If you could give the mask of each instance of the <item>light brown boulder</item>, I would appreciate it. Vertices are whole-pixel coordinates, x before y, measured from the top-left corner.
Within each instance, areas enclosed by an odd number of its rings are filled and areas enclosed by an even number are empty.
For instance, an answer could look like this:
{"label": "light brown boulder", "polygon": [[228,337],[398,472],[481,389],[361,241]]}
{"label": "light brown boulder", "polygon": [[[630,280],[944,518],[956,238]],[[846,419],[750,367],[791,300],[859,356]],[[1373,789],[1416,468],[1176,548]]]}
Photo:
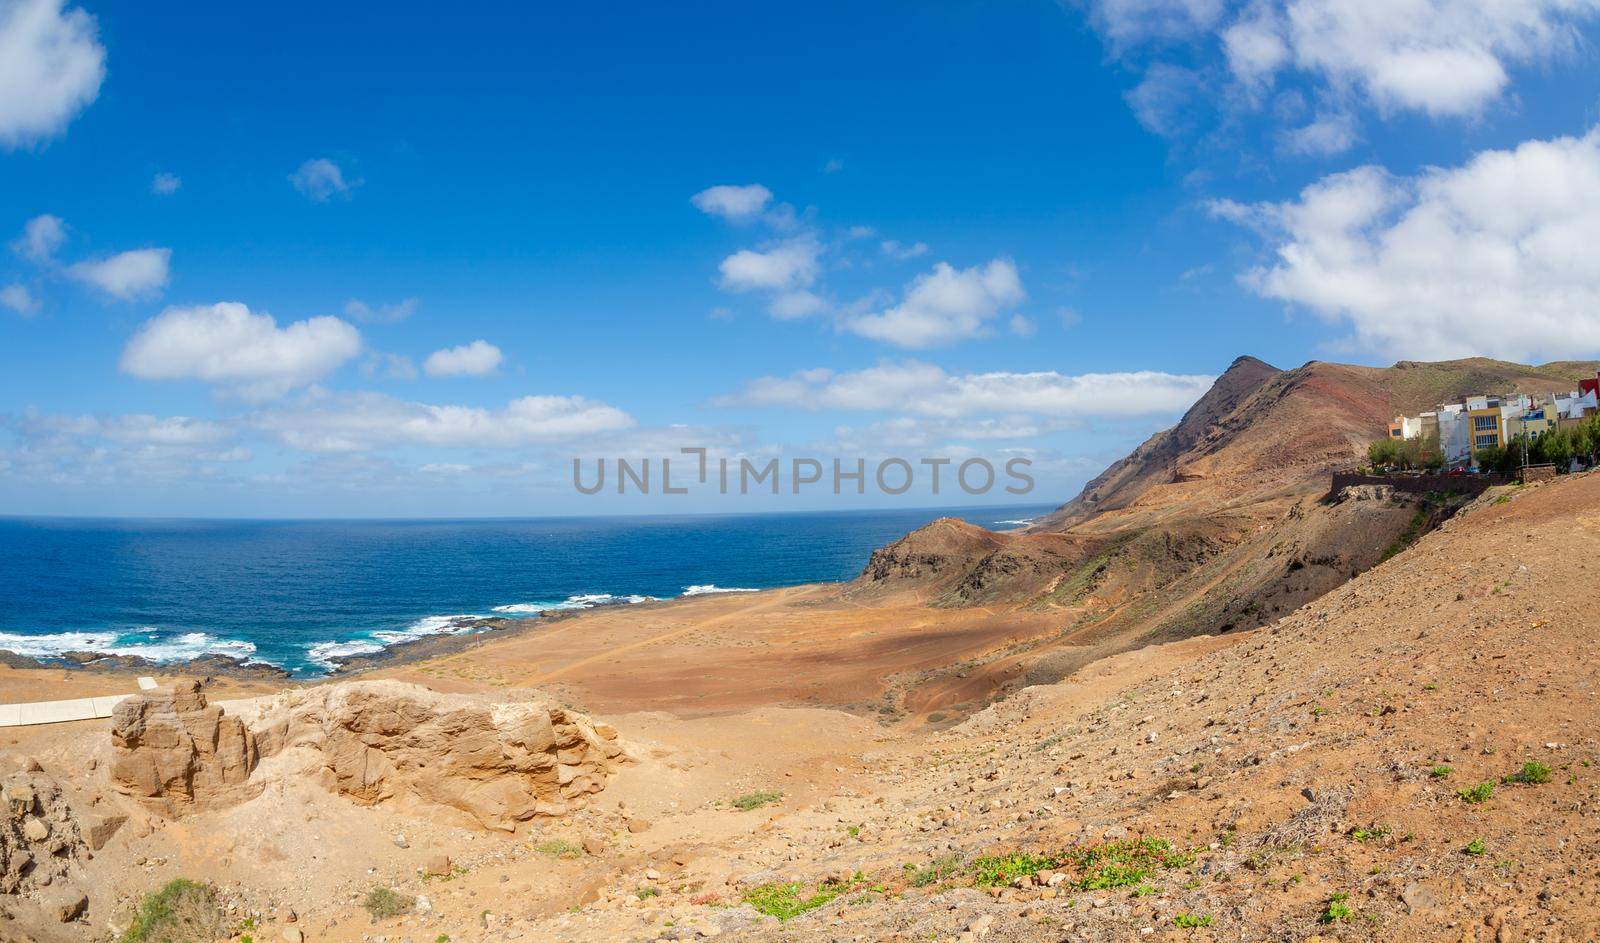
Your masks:
{"label": "light brown boulder", "polygon": [[308,758],[311,773],[335,791],[364,804],[396,802],[429,804],[457,809],[485,828],[514,831],[519,823],[538,817],[557,816],[584,805],[589,796],[602,790],[618,767],[629,759],[613,728],[599,728],[583,714],[537,703],[496,703],[468,695],[447,695],[397,681],[363,681],[313,688],[283,696],[257,729],[264,754],[293,751]]}
{"label": "light brown boulder", "polygon": [[175,815],[188,808],[230,805],[259,793],[262,784],[249,781],[260,757],[254,735],[238,718],[225,714],[219,706],[209,704],[198,682],[190,680],[137,694],[118,703],[113,712],[111,778],[117,789],[144,802],[149,807],[164,814]]}
{"label": "light brown boulder", "polygon": [[84,836],[90,849],[96,851],[101,850],[127,821],[127,816],[118,814],[110,814],[89,818],[83,830]]}

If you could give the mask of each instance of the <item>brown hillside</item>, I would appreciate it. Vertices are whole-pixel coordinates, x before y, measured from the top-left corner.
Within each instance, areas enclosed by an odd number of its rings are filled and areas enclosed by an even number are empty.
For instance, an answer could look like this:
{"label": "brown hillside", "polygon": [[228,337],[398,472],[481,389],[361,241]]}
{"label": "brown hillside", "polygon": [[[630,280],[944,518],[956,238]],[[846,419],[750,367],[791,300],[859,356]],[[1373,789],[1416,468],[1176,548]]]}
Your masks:
{"label": "brown hillside", "polygon": [[1440,363],[1404,362],[1384,368],[1313,362],[1289,371],[1241,356],[1175,426],[1154,436],[1087,485],[1079,496],[1025,532],[997,534],[947,519],[881,549],[846,593],[855,598],[902,596],[941,606],[1007,605],[1060,614],[1066,623],[1058,638],[1002,656],[988,672],[1010,682],[1054,680],[1098,657],[1157,641],[1257,627],[1314,600],[1408,545],[1451,515],[1462,499],[1443,495],[1413,496],[1366,488],[1328,496],[1329,474],[1354,464],[1396,413],[1414,414],[1439,402],[1485,391],[1564,392],[1595,371],[1596,363],[1574,362],[1529,366],[1480,358]]}

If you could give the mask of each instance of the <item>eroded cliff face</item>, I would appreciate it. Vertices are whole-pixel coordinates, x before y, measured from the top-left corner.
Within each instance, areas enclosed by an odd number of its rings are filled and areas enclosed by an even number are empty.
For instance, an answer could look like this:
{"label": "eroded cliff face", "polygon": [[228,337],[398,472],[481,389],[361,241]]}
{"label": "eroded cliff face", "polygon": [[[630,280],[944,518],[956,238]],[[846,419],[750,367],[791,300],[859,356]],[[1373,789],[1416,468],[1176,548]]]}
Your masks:
{"label": "eroded cliff face", "polygon": [[587,804],[629,757],[614,728],[573,711],[536,703],[494,703],[459,695],[447,695],[395,681],[364,681],[315,688],[285,696],[260,727],[263,744],[270,753],[279,753],[335,791],[365,805],[390,802],[429,803],[458,810],[486,828],[510,831],[531,818],[560,816]]}
{"label": "eroded cliff face", "polygon": [[113,711],[111,777],[115,787],[157,812],[171,816],[191,809],[233,804],[259,794],[264,784],[250,778],[260,759],[255,736],[237,717],[226,714],[220,706],[209,704],[199,683],[190,679],[130,697],[119,703]]}
{"label": "eroded cliff face", "polygon": [[321,686],[279,695],[251,728],[210,702],[195,681],[136,695],[118,704],[113,721],[111,779],[115,788],[167,817],[249,801],[275,780],[304,776],[362,805],[393,803],[456,810],[484,828],[510,831],[532,818],[561,816],[588,803],[629,757],[614,728],[573,711],[536,703],[500,703],[463,695],[446,695],[396,681],[366,681]]}

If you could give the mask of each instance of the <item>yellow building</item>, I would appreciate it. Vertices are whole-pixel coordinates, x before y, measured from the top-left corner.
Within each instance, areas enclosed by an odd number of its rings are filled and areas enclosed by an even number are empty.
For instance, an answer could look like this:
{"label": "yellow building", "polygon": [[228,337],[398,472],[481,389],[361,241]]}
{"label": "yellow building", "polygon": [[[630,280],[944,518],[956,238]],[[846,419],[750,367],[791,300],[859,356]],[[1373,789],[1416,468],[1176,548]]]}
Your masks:
{"label": "yellow building", "polygon": [[1502,410],[1499,405],[1468,409],[1467,413],[1473,454],[1476,455],[1481,449],[1503,447],[1505,441],[1502,432]]}

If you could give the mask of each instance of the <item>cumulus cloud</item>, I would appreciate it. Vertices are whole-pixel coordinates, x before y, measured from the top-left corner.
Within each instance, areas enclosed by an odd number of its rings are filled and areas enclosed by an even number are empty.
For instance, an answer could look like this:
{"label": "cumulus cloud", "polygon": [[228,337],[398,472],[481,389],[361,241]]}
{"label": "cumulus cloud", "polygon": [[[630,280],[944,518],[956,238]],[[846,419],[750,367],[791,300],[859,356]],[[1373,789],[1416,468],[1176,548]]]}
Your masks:
{"label": "cumulus cloud", "polygon": [[766,377],[751,381],[741,392],[715,400],[716,405],[779,407],[913,413],[924,416],[952,419],[986,415],[1030,415],[1059,418],[1128,417],[1177,412],[1188,407],[1211,387],[1214,377],[1146,371],[1065,375],[1052,371],[1022,373],[1006,372],[951,374],[937,366],[914,360],[883,363],[860,371],[840,373],[825,369],[803,371],[784,377]]}
{"label": "cumulus cloud", "polygon": [[145,323],[125,347],[119,365],[124,372],[145,379],[197,379],[223,387],[246,399],[266,399],[321,379],[361,351],[360,333],[348,323],[333,317],[316,317],[279,327],[270,313],[252,313],[244,303],[223,302],[207,306],[171,307]]}
{"label": "cumulus cloud", "polygon": [[926,348],[978,336],[986,330],[988,321],[1001,311],[1021,301],[1025,296],[1020,278],[1014,264],[1005,259],[996,259],[983,266],[959,270],[941,261],[931,272],[918,276],[908,287],[901,303],[881,312],[845,318],[843,325],[845,329],[862,336],[909,348]]}
{"label": "cumulus cloud", "polygon": [[0,305],[24,317],[31,317],[39,308],[39,302],[23,284],[13,283],[0,288]]}
{"label": "cumulus cloud", "polygon": [[1526,142],[1511,150],[1484,151],[1459,168],[1432,168],[1413,178],[1396,177],[1373,165],[1323,178],[1287,202],[1245,205],[1224,201],[1212,205],[1215,215],[1257,228],[1269,242],[1277,261],[1244,273],[1242,283],[1262,296],[1304,306],[1331,322],[1350,326],[1353,346],[1397,358],[1444,358],[1479,354],[1518,359],[1600,354],[1600,259],[1591,248],[1600,244],[1600,130],[1581,136]]}
{"label": "cumulus cloud", "polygon": [[1195,103],[1194,89],[1208,76],[1230,81],[1241,94],[1203,96],[1209,101],[1226,101],[1224,108],[1280,106],[1268,93],[1280,79],[1304,80],[1329,114],[1286,135],[1286,150],[1318,156],[1341,152],[1357,141],[1351,109],[1362,104],[1383,113],[1416,112],[1435,117],[1474,116],[1505,97],[1514,67],[1545,65],[1574,55],[1582,43],[1579,29],[1600,14],[1600,0],[1164,0],[1087,0],[1091,19],[1114,53],[1144,73],[1141,82],[1127,97],[1139,120],[1155,133],[1171,134],[1184,129]]}
{"label": "cumulus cloud", "polygon": [[720,284],[725,290],[740,292],[757,290],[784,291],[810,286],[816,278],[821,247],[810,235],[781,242],[762,250],[745,249],[728,256],[719,264]]}
{"label": "cumulus cloud", "polygon": [[1307,125],[1287,131],[1282,136],[1283,146],[1287,151],[1311,156],[1328,157],[1343,153],[1352,147],[1360,137],[1355,120],[1349,114],[1330,114],[1319,116]]}
{"label": "cumulus cloud", "polygon": [[24,224],[23,233],[10,244],[13,251],[27,260],[37,263],[46,263],[52,260],[55,252],[66,239],[66,225],[60,217],[48,214],[44,214],[30,219]]}
{"label": "cumulus cloud", "polygon": [[499,348],[480,339],[467,344],[435,351],[427,357],[423,364],[423,369],[429,376],[440,377],[469,376],[483,376],[494,372],[503,363],[503,355]]}
{"label": "cumulus cloud", "polygon": [[371,392],[309,395],[301,403],[253,415],[251,425],[276,435],[293,448],[316,452],[353,452],[404,445],[444,447],[516,448],[623,430],[634,426],[633,418],[618,408],[578,396],[528,396],[513,400],[501,409],[417,403]]}
{"label": "cumulus cloud", "polygon": [[773,298],[769,305],[769,314],[779,320],[792,320],[818,314],[828,310],[829,306],[825,300],[810,291],[799,290],[779,294]]}
{"label": "cumulus cloud", "polygon": [[324,158],[306,160],[289,178],[296,190],[314,202],[325,202],[336,196],[348,196],[356,182],[347,181],[341,168],[332,160]]}
{"label": "cumulus cloud", "polygon": [[359,299],[352,299],[347,302],[344,309],[345,315],[353,320],[369,323],[387,324],[404,320],[416,312],[420,303],[417,298],[407,298],[398,302],[373,306]]}
{"label": "cumulus cloud", "polygon": [[166,248],[150,248],[127,251],[100,259],[81,262],[69,266],[65,271],[69,276],[119,299],[128,300],[156,293],[167,284],[171,250]]}
{"label": "cumulus cloud", "polygon": [[710,187],[695,194],[691,199],[692,204],[706,214],[721,217],[730,221],[741,222],[752,220],[763,212],[774,196],[767,187],[758,184],[743,185],[719,185]]}
{"label": "cumulus cloud", "polygon": [[182,183],[181,178],[174,174],[163,172],[158,172],[153,177],[150,186],[151,193],[158,195],[172,195],[180,189]]}
{"label": "cumulus cloud", "polygon": [[42,141],[61,133],[69,122],[96,97],[105,76],[105,48],[98,42],[96,20],[80,8],[64,9],[61,0],[6,0],[0,3],[0,146],[13,149]]}
{"label": "cumulus cloud", "polygon": [[880,243],[880,248],[885,255],[900,260],[906,260],[922,256],[930,250],[927,244],[919,241],[908,245],[895,240],[886,240]]}

